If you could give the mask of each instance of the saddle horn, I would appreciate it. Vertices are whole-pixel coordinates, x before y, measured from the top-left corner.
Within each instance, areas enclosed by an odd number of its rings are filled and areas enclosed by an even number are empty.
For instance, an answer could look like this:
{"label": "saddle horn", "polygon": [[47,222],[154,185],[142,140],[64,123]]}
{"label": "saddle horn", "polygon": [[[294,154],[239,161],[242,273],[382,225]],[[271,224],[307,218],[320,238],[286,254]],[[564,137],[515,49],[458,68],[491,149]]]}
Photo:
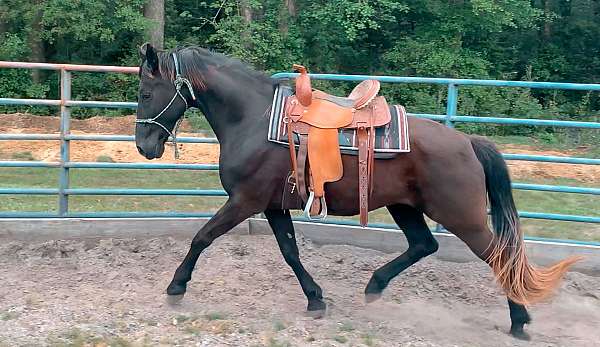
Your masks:
{"label": "saddle horn", "polygon": [[296,79],[296,89],[295,93],[297,98],[301,105],[306,107],[310,105],[312,101],[312,89],[311,85],[310,78],[308,74],[307,68],[301,65],[294,64],[292,68],[301,74]]}

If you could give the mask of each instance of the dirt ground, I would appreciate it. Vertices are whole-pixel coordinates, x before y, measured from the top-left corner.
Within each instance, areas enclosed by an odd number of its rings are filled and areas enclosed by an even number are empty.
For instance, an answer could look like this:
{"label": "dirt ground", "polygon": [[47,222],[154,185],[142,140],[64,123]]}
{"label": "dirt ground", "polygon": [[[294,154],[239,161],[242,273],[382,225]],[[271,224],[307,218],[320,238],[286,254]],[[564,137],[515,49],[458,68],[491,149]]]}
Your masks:
{"label": "dirt ground", "polygon": [[530,308],[534,322],[527,328],[533,339],[528,343],[514,339],[506,333],[510,326],[507,305],[484,263],[451,263],[429,258],[415,265],[393,281],[381,300],[368,305],[364,303],[362,292],[373,270],[398,255],[345,246],[318,246],[300,237],[299,243],[306,268],[323,288],[329,307],[327,315],[320,320],[304,316],[306,301],[293,273],[283,260],[272,236],[229,235],[218,240],[201,256],[186,296],[180,304],[173,306],[166,303],[164,291],[173,272],[187,250],[188,240],[161,238],[146,240],[55,241],[40,243],[11,242],[0,245],[0,346],[17,346],[100,346],[345,346],[596,346],[600,338],[600,280],[578,273],[569,273],[560,291],[552,301]]}
{"label": "dirt ground", "polygon": [[[551,179],[562,178],[575,179],[582,182],[595,183],[600,181],[600,166],[562,164],[520,161],[509,161],[509,165],[513,178],[522,179],[535,177]],[[127,142],[113,142],[73,141],[71,148],[71,159],[77,161],[97,161],[100,156],[109,157],[116,162],[132,162],[144,160],[137,152],[133,143]],[[24,114],[0,114],[0,133],[57,133],[59,129],[59,117],[43,117]],[[124,117],[95,117],[85,120],[72,120],[71,124],[72,134],[107,134],[130,135],[134,133],[134,115]],[[29,152],[34,160],[53,161],[58,161],[60,156],[58,141],[3,141],[0,150],[0,160],[7,160],[14,159],[15,154]],[[161,162],[202,163],[218,163],[219,149],[218,145],[208,144],[180,144],[180,159],[176,161],[173,157],[173,151],[167,147],[163,158],[154,161]],[[564,151],[543,151],[530,146],[505,145],[501,147],[504,152],[509,153],[563,156],[576,156],[580,155],[581,150]],[[185,121],[179,136],[202,136],[190,132],[191,128]]]}

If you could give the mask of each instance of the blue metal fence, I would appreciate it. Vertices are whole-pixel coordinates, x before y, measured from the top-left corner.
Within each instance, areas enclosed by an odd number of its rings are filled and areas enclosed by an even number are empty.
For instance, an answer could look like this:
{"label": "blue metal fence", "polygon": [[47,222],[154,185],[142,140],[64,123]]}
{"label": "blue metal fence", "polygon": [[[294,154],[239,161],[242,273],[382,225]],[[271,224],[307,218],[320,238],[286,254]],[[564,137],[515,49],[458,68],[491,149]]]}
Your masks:
{"label": "blue metal fence", "polygon": [[[61,106],[61,125],[59,134],[0,134],[0,140],[59,140],[61,153],[59,162],[0,161],[0,167],[24,167],[59,168],[59,186],[55,188],[0,188],[0,194],[58,195],[58,213],[36,212],[10,212],[0,213],[0,217],[18,218],[23,217],[115,217],[206,217],[207,213],[159,212],[73,212],[69,210],[69,195],[143,195],[227,196],[223,190],[157,189],[128,189],[70,188],[69,170],[73,168],[124,169],[171,169],[194,170],[218,170],[218,165],[208,164],[123,163],[76,162],[71,160],[69,151],[71,141],[134,141],[133,136],[113,135],[82,135],[70,134],[70,107],[119,108],[134,109],[138,104],[131,102],[80,101],[71,100],[71,71],[137,73],[137,67],[124,67],[8,62],[0,61],[0,68],[50,69],[60,71],[61,100],[0,98],[0,105],[36,105]],[[590,122],[463,116],[457,115],[459,86],[512,87],[593,91],[600,91],[600,85],[589,84],[453,79],[382,76],[322,74],[311,74],[311,78],[340,81],[357,81],[374,78],[386,83],[411,83],[447,85],[447,103],[446,114],[408,114],[412,116],[441,121],[450,126],[457,122],[566,127],[600,129],[600,122]],[[591,165],[600,165],[600,159],[516,154],[503,154],[507,160],[518,160]],[[513,189],[580,194],[600,195],[600,188],[594,188],[518,183],[513,183]],[[577,222],[600,223],[600,217],[519,211],[522,218],[529,218]],[[179,143],[218,143],[215,138],[178,137]],[[297,74],[291,73],[277,73],[272,78],[283,79],[293,79]]]}

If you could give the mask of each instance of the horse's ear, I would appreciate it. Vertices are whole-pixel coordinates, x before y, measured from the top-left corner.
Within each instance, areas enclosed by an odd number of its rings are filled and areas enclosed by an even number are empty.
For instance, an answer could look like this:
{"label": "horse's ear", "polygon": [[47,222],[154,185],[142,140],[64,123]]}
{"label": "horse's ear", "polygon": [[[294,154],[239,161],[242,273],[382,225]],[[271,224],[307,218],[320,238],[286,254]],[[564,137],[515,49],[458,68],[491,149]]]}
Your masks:
{"label": "horse's ear", "polygon": [[140,48],[140,54],[142,58],[142,62],[145,60],[150,68],[151,68],[152,72],[154,72],[158,70],[158,58],[157,53],[154,47],[149,43],[144,43]]}

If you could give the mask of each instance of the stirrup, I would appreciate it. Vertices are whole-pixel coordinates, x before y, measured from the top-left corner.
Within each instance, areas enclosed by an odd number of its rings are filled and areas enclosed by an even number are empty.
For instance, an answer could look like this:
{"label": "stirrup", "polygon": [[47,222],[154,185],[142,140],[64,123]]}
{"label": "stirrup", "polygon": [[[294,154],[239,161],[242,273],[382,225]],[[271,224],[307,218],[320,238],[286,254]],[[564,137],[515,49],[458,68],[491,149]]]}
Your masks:
{"label": "stirrup", "polygon": [[304,211],[304,215],[310,220],[313,221],[320,221],[324,220],[327,216],[327,206],[324,197],[319,198],[321,203],[321,212],[316,217],[312,217],[310,213],[310,211],[312,204],[314,200],[314,191],[310,191],[309,197],[306,203]]}

